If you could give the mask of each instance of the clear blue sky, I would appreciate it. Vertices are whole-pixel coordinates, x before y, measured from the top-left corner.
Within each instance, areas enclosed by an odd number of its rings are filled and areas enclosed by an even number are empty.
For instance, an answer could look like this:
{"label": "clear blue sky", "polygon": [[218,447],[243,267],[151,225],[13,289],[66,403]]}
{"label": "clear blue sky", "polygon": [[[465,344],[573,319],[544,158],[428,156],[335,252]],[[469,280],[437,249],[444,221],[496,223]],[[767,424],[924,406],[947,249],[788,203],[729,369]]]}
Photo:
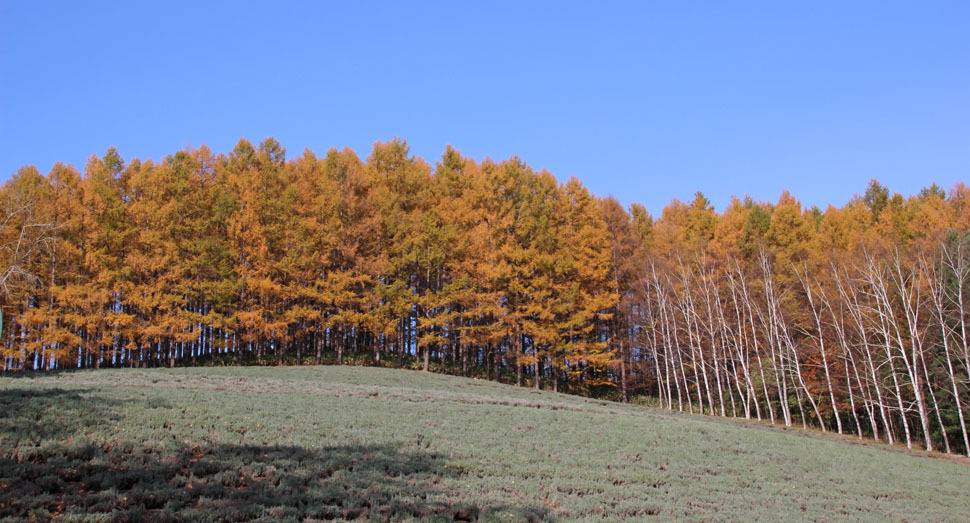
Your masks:
{"label": "clear blue sky", "polygon": [[875,177],[898,193],[911,194],[934,181],[946,188],[970,174],[970,2],[546,2],[393,2],[223,2],[41,2],[0,0],[0,175],[7,177],[21,165],[33,164],[45,172],[58,160],[83,168],[86,158],[114,144],[125,158],[159,158],[192,144],[227,152],[241,136],[256,142],[269,135],[281,140],[291,158],[307,147],[322,155],[328,148],[349,146],[365,157],[374,141],[405,137],[414,152],[433,163],[449,142],[472,158],[519,156],[536,168],[546,167],[563,180],[574,174],[598,195],[613,194],[623,203],[642,202],[655,214],[673,197],[687,199],[700,189],[722,210],[732,194],[773,201],[787,188],[807,205],[842,204]]}

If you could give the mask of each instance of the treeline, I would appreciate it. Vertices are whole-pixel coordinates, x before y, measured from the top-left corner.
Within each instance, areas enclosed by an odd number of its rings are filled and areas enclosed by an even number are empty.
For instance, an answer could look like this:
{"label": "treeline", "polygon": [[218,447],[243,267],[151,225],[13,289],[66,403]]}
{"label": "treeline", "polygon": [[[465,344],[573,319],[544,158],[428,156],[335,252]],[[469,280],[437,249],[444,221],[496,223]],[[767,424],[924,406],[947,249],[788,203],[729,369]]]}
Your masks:
{"label": "treeline", "polygon": [[624,400],[646,396],[668,408],[799,425],[969,454],[966,413],[970,393],[970,189],[960,183],[946,193],[934,185],[907,199],[874,182],[842,208],[806,209],[787,192],[774,204],[737,199],[720,215],[699,192],[690,204],[673,200],[656,220],[636,203],[626,210],[613,198],[595,198],[576,178],[560,184],[548,171],[536,172],[517,158],[477,163],[449,147],[434,167],[411,155],[403,140],[376,144],[364,162],[348,149],[317,158],[310,150],[287,162],[282,145],[270,138],[255,147],[243,139],[227,156],[202,148],[177,152],[161,161],[123,161],[115,149],[89,160],[83,172],[58,163],[45,176],[32,167],[21,168],[1,189],[2,370],[122,366],[349,363],[406,366]]}

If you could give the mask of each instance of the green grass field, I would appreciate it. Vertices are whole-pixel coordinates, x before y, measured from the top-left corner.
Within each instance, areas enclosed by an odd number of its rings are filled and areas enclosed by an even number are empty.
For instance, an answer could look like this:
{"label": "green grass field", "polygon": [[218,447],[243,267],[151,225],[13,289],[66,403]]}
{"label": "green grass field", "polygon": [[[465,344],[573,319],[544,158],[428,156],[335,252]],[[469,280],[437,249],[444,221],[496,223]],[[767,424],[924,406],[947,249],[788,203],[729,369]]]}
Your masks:
{"label": "green grass field", "polygon": [[0,519],[61,517],[67,520],[203,520],[302,519],[544,521],[660,518],[664,520],[832,520],[964,520],[970,517],[970,465],[954,460],[769,426],[611,403],[461,378],[399,370],[351,367],[227,368],[108,370],[0,378]]}

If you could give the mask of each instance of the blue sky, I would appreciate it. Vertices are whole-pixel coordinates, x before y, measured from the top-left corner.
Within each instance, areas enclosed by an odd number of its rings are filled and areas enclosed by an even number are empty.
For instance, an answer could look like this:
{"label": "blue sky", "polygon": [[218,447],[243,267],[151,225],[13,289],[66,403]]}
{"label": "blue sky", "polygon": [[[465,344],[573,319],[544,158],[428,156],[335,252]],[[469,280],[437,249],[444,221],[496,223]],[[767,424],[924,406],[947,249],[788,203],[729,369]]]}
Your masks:
{"label": "blue sky", "polygon": [[0,176],[7,177],[21,165],[34,164],[45,173],[56,160],[82,167],[87,157],[114,144],[125,158],[159,158],[192,144],[227,152],[241,136],[256,142],[269,135],[281,140],[291,158],[307,147],[322,155],[328,148],[349,146],[365,157],[374,141],[403,137],[417,154],[433,163],[449,142],[472,158],[519,156],[536,168],[546,167],[562,180],[575,174],[598,195],[612,194],[624,203],[642,202],[656,215],[672,197],[687,199],[700,189],[722,210],[732,194],[774,201],[785,188],[808,205],[842,204],[875,177],[898,193],[911,194],[934,181],[945,187],[967,179],[970,161],[970,2],[443,2],[439,3],[305,2],[116,2],[0,2]]}

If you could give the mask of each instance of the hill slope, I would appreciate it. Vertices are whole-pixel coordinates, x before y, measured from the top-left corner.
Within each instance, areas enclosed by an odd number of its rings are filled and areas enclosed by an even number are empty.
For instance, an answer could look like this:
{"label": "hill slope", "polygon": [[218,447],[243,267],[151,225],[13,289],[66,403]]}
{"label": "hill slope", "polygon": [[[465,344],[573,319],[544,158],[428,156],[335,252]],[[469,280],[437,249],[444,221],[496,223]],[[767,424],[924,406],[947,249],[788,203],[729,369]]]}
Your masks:
{"label": "hill slope", "polygon": [[508,520],[641,519],[652,514],[668,519],[808,519],[960,519],[970,513],[970,466],[793,431],[529,390],[475,380],[397,370],[351,367],[296,367],[292,368],[201,368],[82,371],[50,376],[0,378],[0,517],[100,514],[121,518],[171,518],[250,520],[255,518]]}

